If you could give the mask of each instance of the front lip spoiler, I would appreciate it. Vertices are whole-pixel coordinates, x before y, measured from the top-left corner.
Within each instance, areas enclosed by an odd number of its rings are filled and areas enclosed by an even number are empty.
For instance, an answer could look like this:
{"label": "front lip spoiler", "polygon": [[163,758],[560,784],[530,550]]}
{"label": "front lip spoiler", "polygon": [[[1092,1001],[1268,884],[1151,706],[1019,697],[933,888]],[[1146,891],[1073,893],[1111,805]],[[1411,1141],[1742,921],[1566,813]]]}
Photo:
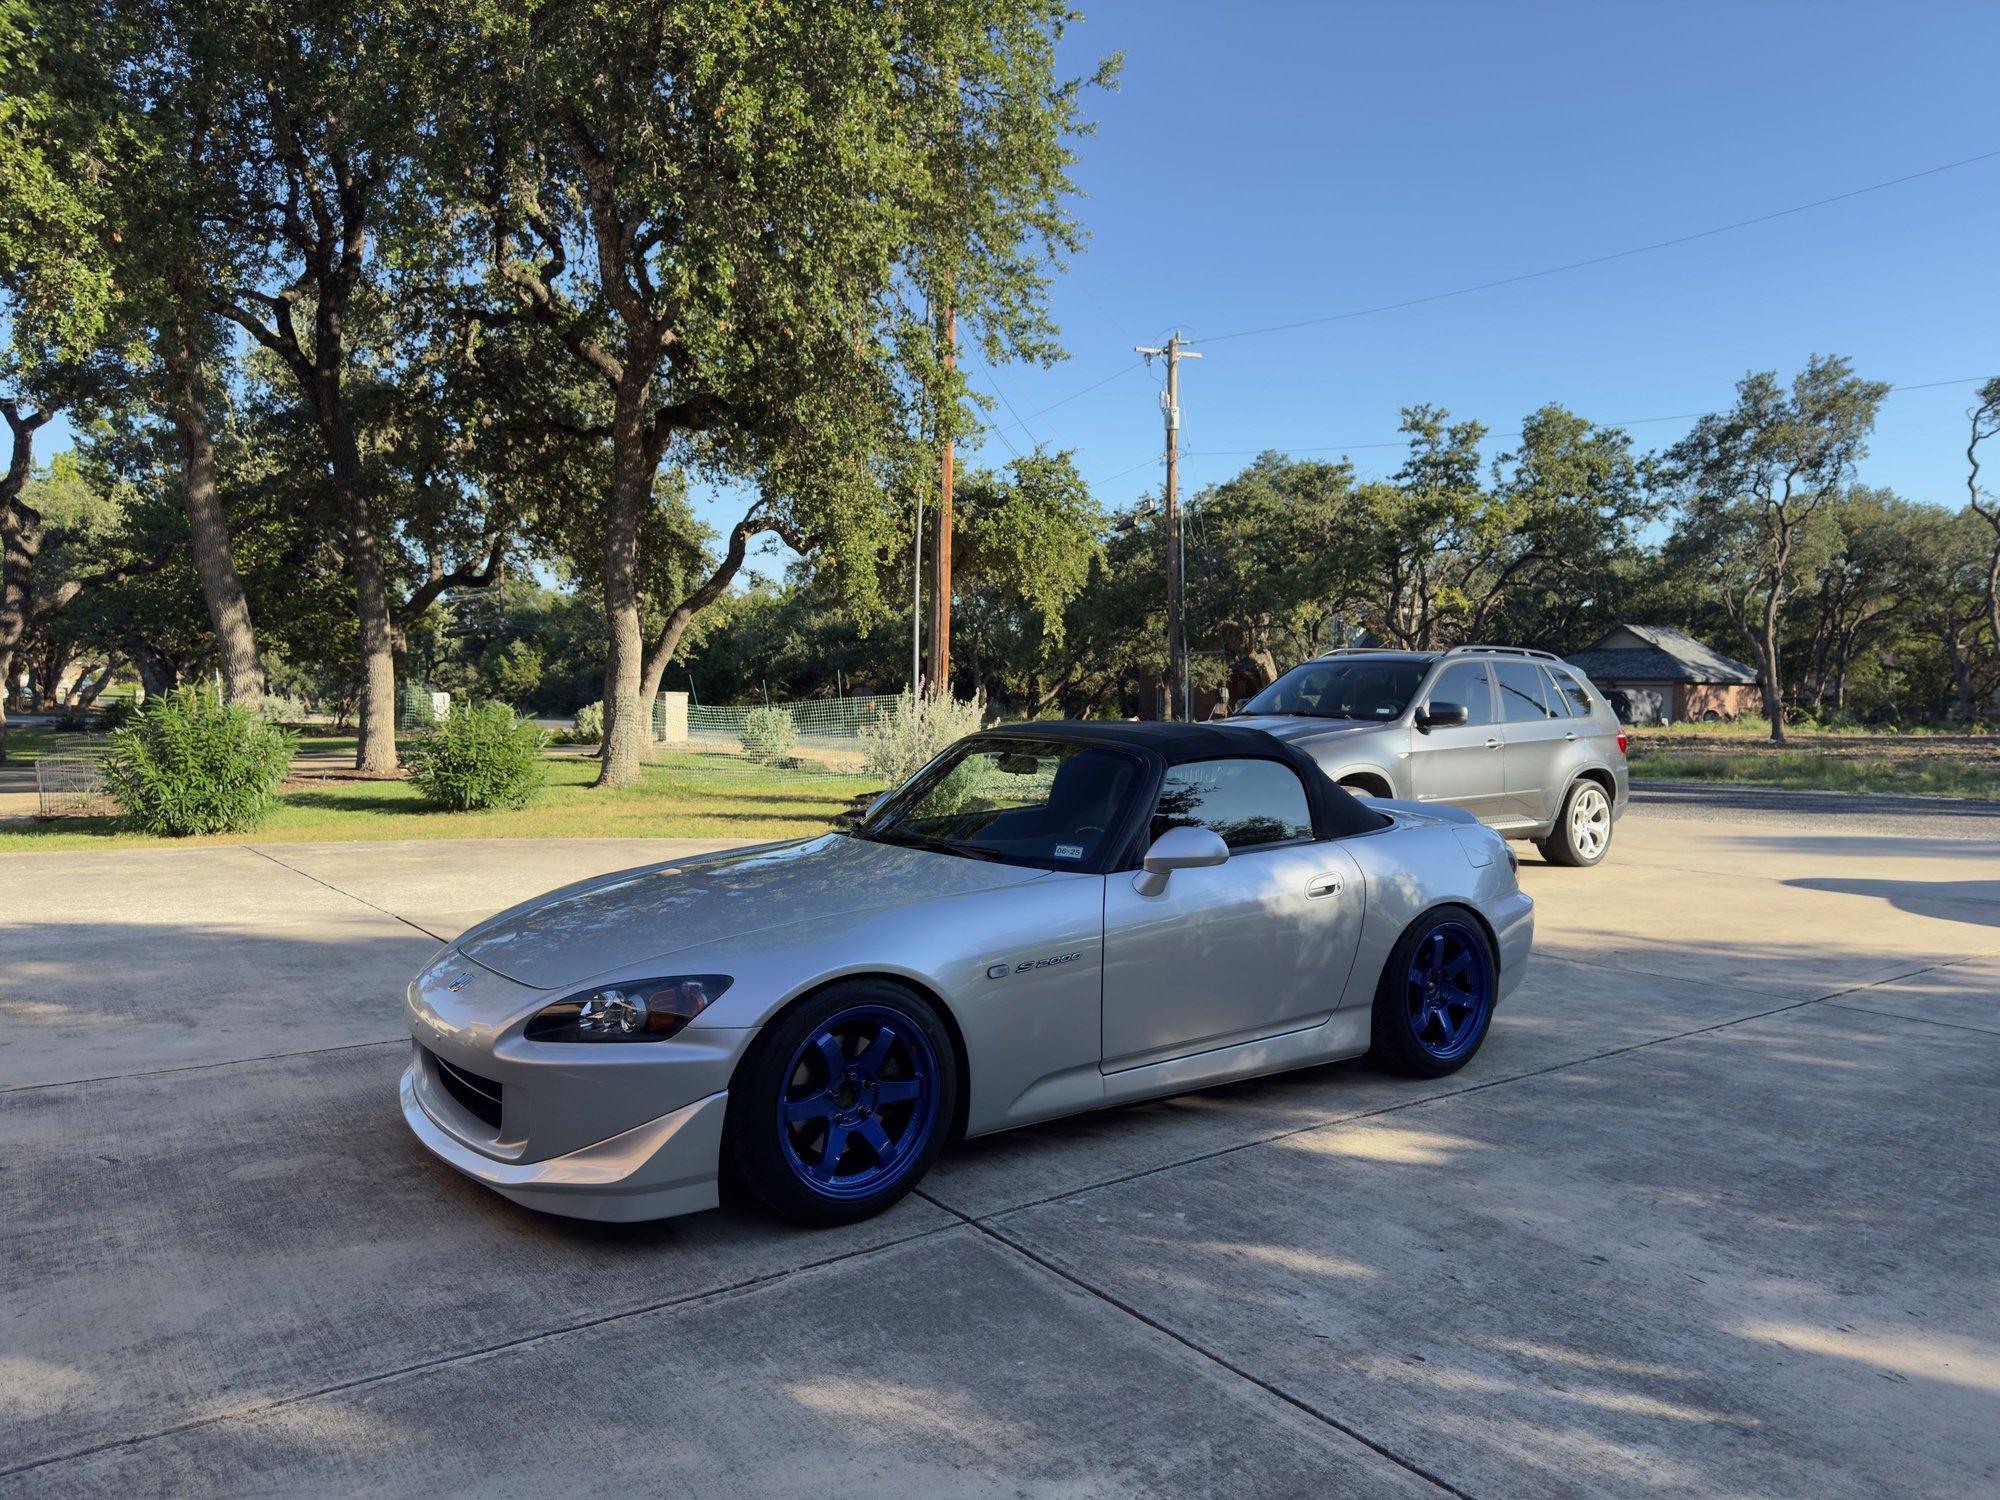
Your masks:
{"label": "front lip spoiler", "polygon": [[523,1206],[570,1217],[619,1223],[668,1217],[718,1207],[718,1167],[727,1091],[717,1092],[611,1138],[558,1157],[531,1163],[497,1162],[461,1142],[428,1114],[417,1093],[417,1059],[402,1074],[399,1091],[404,1120],[423,1147],[455,1170]]}

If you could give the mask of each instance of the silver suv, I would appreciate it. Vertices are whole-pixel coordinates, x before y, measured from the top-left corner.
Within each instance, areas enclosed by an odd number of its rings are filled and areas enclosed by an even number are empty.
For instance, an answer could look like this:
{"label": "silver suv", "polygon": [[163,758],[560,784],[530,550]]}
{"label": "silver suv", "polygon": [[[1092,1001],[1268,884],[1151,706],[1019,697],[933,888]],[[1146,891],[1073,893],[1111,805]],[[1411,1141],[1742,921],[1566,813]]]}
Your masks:
{"label": "silver suv", "polygon": [[1610,706],[1588,680],[1551,653],[1508,647],[1464,646],[1437,653],[1344,648],[1301,664],[1243,704],[1231,718],[1299,744],[1339,783],[1360,794],[1460,806],[1508,837],[1533,840],[1551,863],[1585,867],[1602,861],[1629,797],[1626,738]]}

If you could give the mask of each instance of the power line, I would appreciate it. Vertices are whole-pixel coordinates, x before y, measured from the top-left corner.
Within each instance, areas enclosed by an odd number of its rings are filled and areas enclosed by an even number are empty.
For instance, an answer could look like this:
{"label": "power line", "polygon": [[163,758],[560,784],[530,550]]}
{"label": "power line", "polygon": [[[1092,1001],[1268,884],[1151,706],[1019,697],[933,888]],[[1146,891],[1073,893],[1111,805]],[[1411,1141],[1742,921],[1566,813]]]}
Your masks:
{"label": "power line", "polygon": [[1030,414],[1028,419],[1022,419],[1013,424],[1025,427],[1027,420],[1032,420],[1069,403],[1118,379],[1131,372],[1145,367],[1145,361],[1140,361],[1123,367],[1117,371],[1052,403]]}
{"label": "power line", "polygon": [[[1188,450],[1181,454],[1182,458],[1255,456],[1274,451],[1286,455],[1326,452],[1353,452],[1407,447],[1407,438],[1389,441],[1301,446],[1269,444],[1256,449],[1234,450]],[[1670,421],[1697,420],[1712,413],[1706,412],[1690,412],[1591,424],[1601,431]],[[1890,393],[1922,390],[1977,383],[1991,377],[1975,376],[1915,383],[1892,384]],[[1108,484],[1162,460],[1156,454],[1099,482]],[[1486,433],[1489,438],[1509,440],[1524,436],[1521,431]]]}
{"label": "power line", "polygon": [[1440,301],[1573,271],[1674,247],[1787,217],[2000,157],[2000,148],[1910,174],[1709,229],[1619,251],[1432,294],[1344,312],[1222,334],[1191,341],[1203,345],[1349,320]]}

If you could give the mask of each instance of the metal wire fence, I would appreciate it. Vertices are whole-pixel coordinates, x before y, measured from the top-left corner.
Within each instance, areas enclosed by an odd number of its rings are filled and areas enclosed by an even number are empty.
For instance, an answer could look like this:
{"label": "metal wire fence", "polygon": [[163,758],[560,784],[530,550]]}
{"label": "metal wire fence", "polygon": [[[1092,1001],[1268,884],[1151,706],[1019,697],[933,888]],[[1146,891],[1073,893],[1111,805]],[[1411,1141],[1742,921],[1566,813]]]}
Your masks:
{"label": "metal wire fence", "polygon": [[64,742],[64,748],[37,758],[35,765],[39,817],[46,818],[114,815],[118,811],[103,774],[102,760],[108,745],[85,742]]}
{"label": "metal wire fence", "polygon": [[[861,731],[889,715],[897,701],[893,694],[863,697],[806,700],[768,705],[786,713],[792,720],[796,733],[795,746],[842,750],[856,749]],[[691,705],[687,708],[689,745],[739,748],[746,719],[757,705]]]}

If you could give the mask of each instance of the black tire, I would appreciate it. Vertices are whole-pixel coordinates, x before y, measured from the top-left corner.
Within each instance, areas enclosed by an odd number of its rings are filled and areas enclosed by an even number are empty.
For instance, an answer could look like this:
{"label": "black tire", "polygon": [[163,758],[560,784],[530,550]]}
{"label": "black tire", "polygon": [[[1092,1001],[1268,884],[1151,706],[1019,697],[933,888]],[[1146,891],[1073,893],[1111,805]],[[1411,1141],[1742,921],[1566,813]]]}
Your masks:
{"label": "black tire", "polygon": [[1354,778],[1342,779],[1338,784],[1353,795],[1383,798],[1391,796],[1392,794],[1365,780]]}
{"label": "black tire", "polygon": [[[836,983],[810,996],[762,1030],[739,1065],[731,1088],[722,1149],[723,1180],[736,1192],[781,1217],[818,1228],[853,1223],[884,1211],[910,1192],[930,1168],[950,1132],[958,1100],[957,1064],[949,1033],[934,1007],[912,988],[886,979],[863,978]],[[847,1031],[853,1017],[857,1043],[871,1025],[887,1024],[897,1037],[887,1061],[914,1081],[929,1080],[930,1087],[910,1104],[875,1104],[875,1090],[904,1085],[904,1078],[875,1074],[842,1105],[838,1079],[821,1094],[822,1038]],[[868,1187],[866,1169],[844,1187],[828,1176],[825,1188],[812,1185],[813,1174],[837,1174],[842,1154],[830,1165],[823,1158],[837,1125],[864,1167],[881,1157],[862,1133],[871,1122],[898,1147],[891,1174],[877,1187]],[[823,1096],[826,1111],[848,1110],[861,1121],[848,1129],[849,1113],[834,1113],[788,1126],[779,1119],[783,1100],[802,1108],[818,1106]],[[922,1112],[922,1137],[908,1140],[884,1127],[894,1120],[907,1130]],[[864,1045],[845,1060],[863,1069],[874,1046]]]}
{"label": "black tire", "polygon": [[[1470,1061],[1483,1044],[1497,999],[1498,958],[1479,918],[1465,906],[1447,905],[1432,909],[1413,921],[1402,935],[1384,967],[1372,1011],[1369,1062],[1387,1070],[1415,1078],[1438,1078],[1454,1073]],[[1476,1014],[1463,1017],[1464,1033],[1443,1046],[1425,1040],[1413,1017],[1411,982],[1420,951],[1442,930],[1450,932],[1461,947],[1475,952],[1482,970],[1484,996]]]}
{"label": "black tire", "polygon": [[1536,841],[1538,848],[1549,863],[1562,866],[1585,868],[1600,864],[1610,849],[1614,825],[1611,818],[1611,798],[1599,782],[1586,777],[1577,779],[1566,796],[1556,826],[1548,838]]}

